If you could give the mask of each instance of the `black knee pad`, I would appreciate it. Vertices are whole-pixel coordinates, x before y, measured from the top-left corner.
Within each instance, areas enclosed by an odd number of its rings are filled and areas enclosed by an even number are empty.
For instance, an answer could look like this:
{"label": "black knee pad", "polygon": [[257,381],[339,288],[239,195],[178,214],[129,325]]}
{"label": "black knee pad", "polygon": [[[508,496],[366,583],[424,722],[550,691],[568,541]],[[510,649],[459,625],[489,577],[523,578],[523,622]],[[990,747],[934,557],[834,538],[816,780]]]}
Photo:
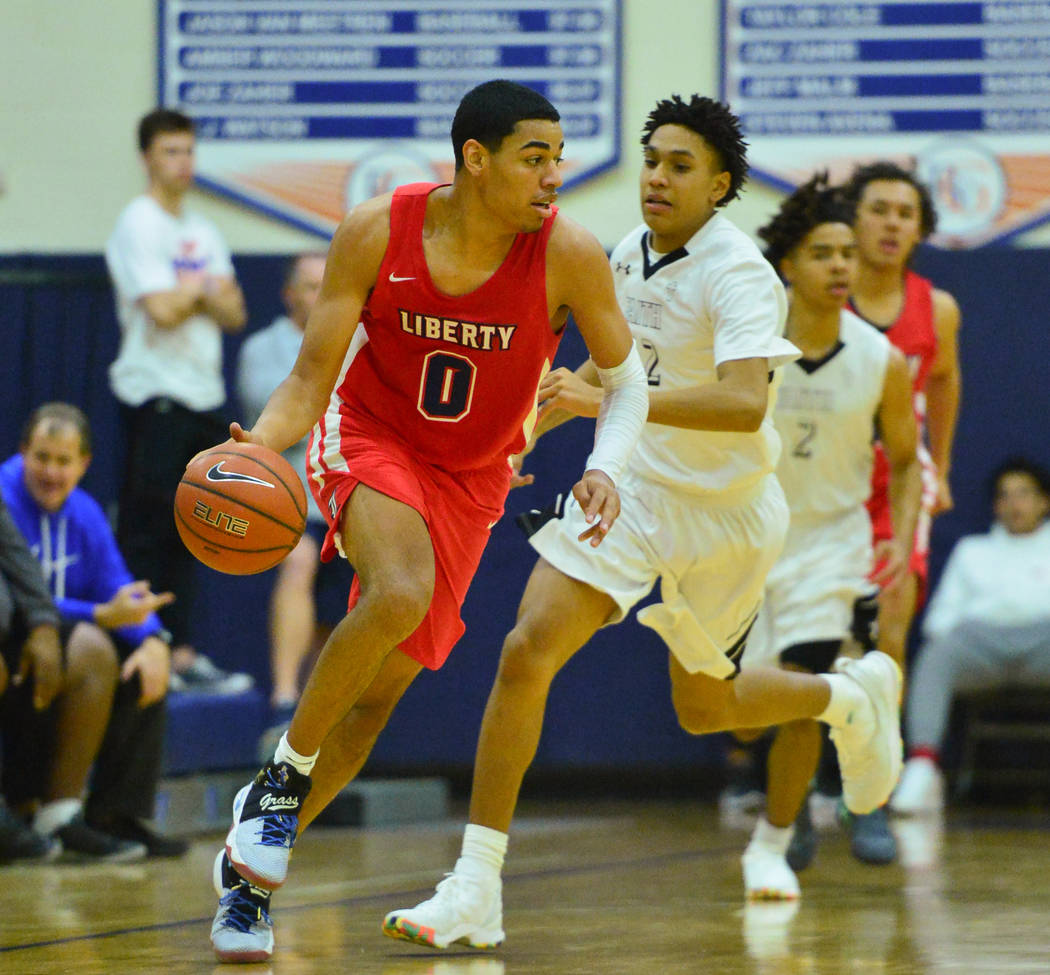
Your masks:
{"label": "black knee pad", "polygon": [[865,652],[876,649],[878,641],[878,630],[879,592],[875,591],[857,598],[854,603],[851,627],[851,636],[861,649]]}
{"label": "black knee pad", "polygon": [[792,664],[814,674],[829,672],[842,646],[842,640],[824,640],[796,644],[787,648],[780,653],[780,663],[785,664]]}

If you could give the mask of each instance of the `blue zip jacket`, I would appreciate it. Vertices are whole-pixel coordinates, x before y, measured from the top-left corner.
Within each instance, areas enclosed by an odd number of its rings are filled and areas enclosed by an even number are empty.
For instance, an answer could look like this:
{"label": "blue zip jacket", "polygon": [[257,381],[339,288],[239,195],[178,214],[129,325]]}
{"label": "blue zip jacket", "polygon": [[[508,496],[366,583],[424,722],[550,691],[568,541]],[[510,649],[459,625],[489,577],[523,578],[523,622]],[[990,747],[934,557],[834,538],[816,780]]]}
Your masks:
{"label": "blue zip jacket", "polygon": [[[65,623],[94,622],[94,609],[97,604],[108,602],[121,586],[134,580],[121,555],[110,526],[99,504],[80,487],[75,488],[57,513],[49,513],[39,507],[25,486],[23,455],[16,454],[0,465],[0,490],[13,518],[39,562],[55,603]],[[152,613],[143,623],[116,628],[113,633],[136,649],[148,635],[159,634],[162,629],[159,619]]]}

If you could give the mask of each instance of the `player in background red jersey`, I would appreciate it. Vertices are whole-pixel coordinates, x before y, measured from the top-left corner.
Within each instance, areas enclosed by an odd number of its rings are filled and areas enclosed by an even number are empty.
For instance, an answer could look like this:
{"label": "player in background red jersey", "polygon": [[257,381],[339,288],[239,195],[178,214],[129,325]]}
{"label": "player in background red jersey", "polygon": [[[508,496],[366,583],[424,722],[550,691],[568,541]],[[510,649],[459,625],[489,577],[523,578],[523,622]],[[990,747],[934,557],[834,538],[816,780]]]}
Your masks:
{"label": "player in background red jersey", "polygon": [[[885,334],[904,354],[911,370],[916,414],[921,434],[920,457],[924,471],[923,503],[912,548],[909,571],[898,584],[884,589],[880,597],[879,648],[904,665],[908,632],[927,585],[930,520],[953,506],[949,479],[951,454],[961,392],[957,337],[960,321],[959,307],[951,295],[909,269],[915,247],[935,230],[936,215],[928,189],[910,172],[890,162],[878,162],[857,168],[843,190],[855,203],[858,262],[849,307]],[[880,542],[892,537],[887,492],[887,465],[879,450],[873,477],[873,490],[869,504],[877,556]]]}
{"label": "player in background red jersey", "polygon": [[269,893],[284,882],[294,838],[358,772],[397,702],[423,666],[439,667],[462,632],[459,609],[511,483],[510,456],[522,452],[536,420],[538,384],[550,369],[557,342],[571,312],[602,378],[608,406],[598,417],[594,448],[573,491],[588,519],[578,541],[598,546],[620,512],[616,482],[645,422],[649,404],[645,374],[619,306],[607,257],[597,238],[555,210],[563,137],[558,113],[542,95],[513,82],[493,80],[464,95],[451,126],[456,173],[450,186],[409,186],[359,205],[345,218],[332,240],[322,286],[291,373],[271,396],[251,432],[231,424],[233,438],[284,450],[314,427],[309,464],[310,488],[330,523],[324,558],[338,548],[358,571],[349,611],[326,642],[273,759],[235,798],[233,824],[212,872],[220,903],[212,930],[212,944],[221,961],[261,961],[273,953]]}

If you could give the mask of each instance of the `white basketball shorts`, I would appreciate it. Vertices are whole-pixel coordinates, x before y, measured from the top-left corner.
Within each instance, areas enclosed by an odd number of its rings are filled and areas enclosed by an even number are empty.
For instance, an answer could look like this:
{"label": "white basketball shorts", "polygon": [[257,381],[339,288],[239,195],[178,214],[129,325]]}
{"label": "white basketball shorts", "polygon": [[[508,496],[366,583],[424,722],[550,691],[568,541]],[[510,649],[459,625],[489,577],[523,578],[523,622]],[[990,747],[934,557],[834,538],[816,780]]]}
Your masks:
{"label": "white basketball shorts", "polygon": [[529,538],[532,545],[545,560],[567,575],[610,595],[618,607],[605,625],[620,622],[630,609],[648,594],[659,577],[661,583],[661,601],[638,612],[638,621],[658,632],[687,672],[725,678],[733,676],[738,668],[726,652],[741,644],[761,605],[766,575],[780,553],[788,527],[788,510],[781,487],[773,474],[734,496],[704,496],[679,492],[627,473],[618,486],[622,513],[598,548],[576,539],[588,527],[578,502],[570,497],[562,517],[551,520]]}
{"label": "white basketball shorts", "polygon": [[793,516],[783,553],[768,575],[763,608],[749,638],[742,666],[777,665],[781,651],[797,644],[846,638],[850,635],[855,601],[875,588],[867,577],[872,569],[871,525],[866,509],[860,507],[834,516]]}

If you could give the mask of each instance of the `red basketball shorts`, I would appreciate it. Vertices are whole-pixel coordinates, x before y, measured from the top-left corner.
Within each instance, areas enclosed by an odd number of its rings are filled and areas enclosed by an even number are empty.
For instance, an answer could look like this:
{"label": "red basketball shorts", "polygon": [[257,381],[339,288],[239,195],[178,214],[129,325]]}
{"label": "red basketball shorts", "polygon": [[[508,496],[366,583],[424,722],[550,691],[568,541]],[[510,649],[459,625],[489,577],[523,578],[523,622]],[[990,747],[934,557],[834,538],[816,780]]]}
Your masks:
{"label": "red basketball shorts", "polygon": [[[341,545],[339,531],[342,509],[359,483],[412,507],[423,517],[430,535],[435,559],[435,581],[433,597],[426,616],[412,635],[398,646],[403,652],[429,669],[439,669],[466,628],[459,613],[494,524],[501,518],[512,472],[505,462],[477,470],[450,472],[420,461],[409,445],[369,416],[328,413],[324,416],[312,434],[307,464],[308,480],[315,499],[329,525],[321,553],[322,562],[332,559]],[[360,578],[355,575],[349,594],[348,609],[353,608],[361,594]]]}
{"label": "red basketball shorts", "polygon": [[[909,560],[909,570],[917,577],[919,588],[919,604],[923,603],[928,583],[930,534],[932,518],[930,513],[936,499],[937,485],[936,470],[926,448],[921,445],[918,452],[922,473],[922,493]],[[867,508],[872,524],[873,544],[893,538],[892,512],[889,497],[889,464],[880,446],[876,444],[871,494],[867,502]]]}

